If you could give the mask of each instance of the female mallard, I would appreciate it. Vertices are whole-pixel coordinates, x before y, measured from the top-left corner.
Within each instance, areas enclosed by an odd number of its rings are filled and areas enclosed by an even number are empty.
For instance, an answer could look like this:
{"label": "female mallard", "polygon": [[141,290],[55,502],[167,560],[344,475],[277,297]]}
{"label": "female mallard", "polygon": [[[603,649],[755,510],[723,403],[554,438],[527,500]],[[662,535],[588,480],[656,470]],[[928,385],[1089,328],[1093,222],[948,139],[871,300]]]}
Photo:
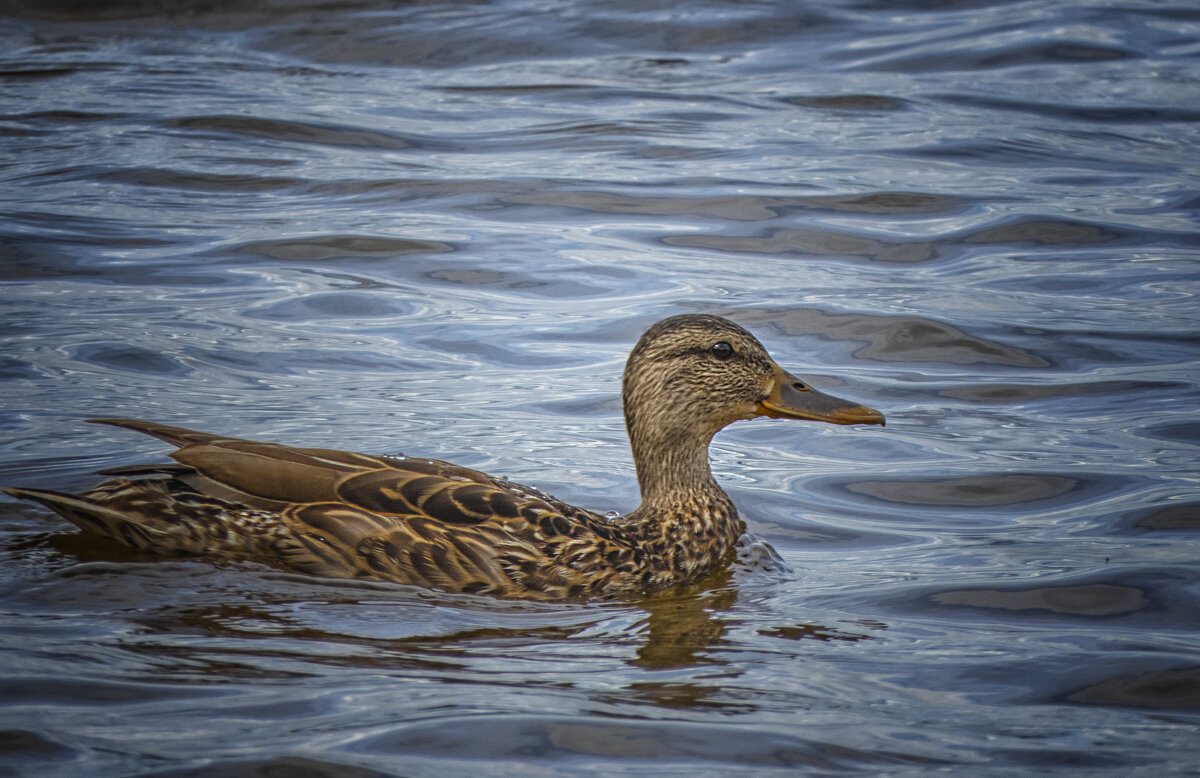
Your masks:
{"label": "female mallard", "polygon": [[678,315],[654,324],[635,345],[623,375],[623,404],[642,500],[636,511],[617,519],[573,507],[532,489],[445,462],[292,447],[226,437],[149,422],[115,419],[92,420],[150,434],[178,446],[173,464],[104,471],[118,476],[79,496],[45,490],[6,488],[8,494],[42,503],[86,531],[107,535],[137,549],[166,554],[200,554],[221,559],[251,559],[310,574],[401,582],[447,590],[546,600],[577,599],[641,594],[697,579],[726,559],[743,528],[732,503],[710,474],[707,447],[714,434],[733,421],[763,416],[852,424],[884,424],[881,413],[819,392],[777,366],[753,335],[730,321],[709,315]]}

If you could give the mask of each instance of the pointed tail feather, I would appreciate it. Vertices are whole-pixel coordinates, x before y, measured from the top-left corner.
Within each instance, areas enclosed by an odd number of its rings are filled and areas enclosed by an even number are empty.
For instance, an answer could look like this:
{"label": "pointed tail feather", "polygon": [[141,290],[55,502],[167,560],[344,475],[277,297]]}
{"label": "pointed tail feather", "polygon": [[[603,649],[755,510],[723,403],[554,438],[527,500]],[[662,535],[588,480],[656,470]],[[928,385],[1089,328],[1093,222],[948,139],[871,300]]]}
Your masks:
{"label": "pointed tail feather", "polygon": [[108,536],[135,548],[160,551],[169,541],[169,534],[140,523],[123,513],[83,497],[49,490],[18,488],[3,488],[4,493],[17,498],[37,502],[47,507],[85,531]]}
{"label": "pointed tail feather", "polygon": [[91,418],[87,422],[109,425],[147,434],[163,440],[180,447],[192,444],[200,444],[223,439],[230,439],[225,436],[174,426],[147,421],[117,418]]}

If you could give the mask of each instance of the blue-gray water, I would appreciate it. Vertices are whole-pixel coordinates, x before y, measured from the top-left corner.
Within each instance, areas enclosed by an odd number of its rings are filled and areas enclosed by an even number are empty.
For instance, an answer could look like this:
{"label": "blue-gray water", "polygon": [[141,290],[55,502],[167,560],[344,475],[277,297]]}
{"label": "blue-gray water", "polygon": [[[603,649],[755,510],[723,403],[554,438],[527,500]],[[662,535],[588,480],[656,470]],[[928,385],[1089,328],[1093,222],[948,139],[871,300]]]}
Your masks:
{"label": "blue-gray water", "polygon": [[82,536],[38,506],[0,502],[0,774],[106,776],[578,774],[864,775],[1192,774],[1200,768],[1200,304],[1200,11],[1187,2],[760,3],[668,2],[46,2],[6,2],[0,24],[0,430],[0,485],[84,488],[97,468],[161,460],[165,445],[82,419],[126,415],[275,441],[445,458],[525,482],[595,510],[632,509],[638,494],[620,415],[619,374],[631,344],[653,320],[688,310],[724,314],[754,331],[786,368],[888,414],[887,428],[840,428],[763,420],[734,425],[714,441],[713,465],[753,532],[775,548],[788,569],[749,564],[706,591],[641,603],[541,606],[306,578],[253,566],[153,560]]}

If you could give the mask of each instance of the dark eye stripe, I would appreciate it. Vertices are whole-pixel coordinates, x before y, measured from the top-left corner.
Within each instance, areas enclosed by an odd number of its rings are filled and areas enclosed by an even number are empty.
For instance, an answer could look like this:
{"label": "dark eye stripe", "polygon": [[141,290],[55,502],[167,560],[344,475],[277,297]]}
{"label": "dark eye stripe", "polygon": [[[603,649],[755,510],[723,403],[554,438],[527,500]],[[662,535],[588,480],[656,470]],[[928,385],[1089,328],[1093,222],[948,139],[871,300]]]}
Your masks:
{"label": "dark eye stripe", "polygon": [[728,359],[734,354],[734,350],[731,344],[726,341],[720,341],[712,346],[711,352],[719,359],[723,360]]}

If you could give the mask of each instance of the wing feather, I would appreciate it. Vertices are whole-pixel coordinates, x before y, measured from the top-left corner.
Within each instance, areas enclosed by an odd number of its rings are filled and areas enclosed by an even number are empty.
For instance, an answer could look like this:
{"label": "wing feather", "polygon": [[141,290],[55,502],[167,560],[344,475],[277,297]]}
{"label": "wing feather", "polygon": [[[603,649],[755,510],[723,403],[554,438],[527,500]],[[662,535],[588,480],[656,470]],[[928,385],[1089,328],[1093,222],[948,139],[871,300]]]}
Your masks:
{"label": "wing feather", "polygon": [[381,457],[317,448],[299,448],[214,435],[180,427],[122,419],[99,419],[95,421],[149,434],[180,446],[171,456],[179,465],[129,469],[126,476],[163,476],[217,501],[278,516],[280,532],[266,531],[281,560],[293,569],[333,576],[379,578],[453,590],[501,594],[540,591],[550,598],[562,595],[587,553],[583,536],[595,537],[605,547],[614,530],[601,516],[571,507],[537,490],[442,461],[402,457]]}

